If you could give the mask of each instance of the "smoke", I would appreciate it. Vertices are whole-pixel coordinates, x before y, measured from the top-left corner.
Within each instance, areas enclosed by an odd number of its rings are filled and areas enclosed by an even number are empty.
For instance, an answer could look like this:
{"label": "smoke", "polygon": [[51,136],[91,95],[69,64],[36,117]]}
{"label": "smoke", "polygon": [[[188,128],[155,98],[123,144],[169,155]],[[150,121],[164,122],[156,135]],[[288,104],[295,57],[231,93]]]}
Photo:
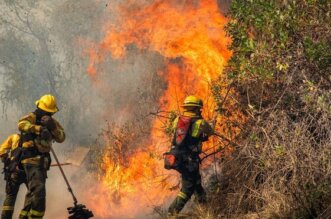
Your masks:
{"label": "smoke", "polygon": [[[153,119],[149,112],[156,112],[160,106],[160,98],[168,87],[162,72],[169,62],[182,63],[181,68],[195,72],[193,60],[186,66],[176,54],[165,56],[161,54],[168,45],[153,49],[132,43],[125,45],[125,59],[103,54],[99,44],[105,37],[109,28],[116,31],[116,24],[124,22],[118,9],[124,6],[127,13],[136,12],[157,1],[147,0],[108,1],[104,0],[92,1],[87,0],[75,1],[66,0],[54,1],[24,1],[18,3],[2,0],[0,2],[2,15],[1,20],[6,20],[0,31],[0,38],[5,44],[0,43],[1,103],[4,107],[4,116],[1,120],[2,141],[16,129],[17,120],[23,115],[34,110],[34,100],[38,99],[42,94],[50,92],[56,95],[59,103],[60,111],[54,116],[64,126],[67,136],[66,143],[53,145],[61,161],[65,161],[70,156],[74,157],[73,150],[76,146],[90,147],[91,151],[82,166],[64,166],[65,170],[79,201],[86,204],[91,208],[99,208],[103,215],[111,215],[107,211],[116,211],[124,205],[116,204],[116,200],[109,203],[98,203],[104,200],[102,197],[106,191],[101,187],[96,174],[99,170],[98,164],[104,160],[104,154],[99,154],[108,143],[100,133],[108,133],[115,130],[133,139],[125,144],[124,153],[128,156],[138,149],[145,149],[150,145],[146,144],[151,132]],[[73,204],[59,171],[55,167],[48,172],[47,189],[47,208],[45,218],[66,218],[66,208]],[[225,50],[225,46],[215,40],[219,38],[219,23],[224,21],[217,17],[218,23],[205,31],[208,37],[213,35],[211,42],[202,34],[200,40],[216,47],[207,61],[217,61],[216,66],[224,62],[218,58],[219,50]],[[133,218],[156,217],[149,215],[154,203],[147,206],[140,206],[139,201],[147,197],[137,197],[129,203],[138,203],[132,214]],[[168,2],[178,11],[183,10],[189,5],[198,8],[201,1],[172,0]],[[25,189],[21,190],[16,207],[15,216],[22,205]],[[199,44],[200,52],[187,53],[187,58],[191,55],[202,58],[205,51]],[[185,29],[175,32],[175,37],[171,39],[175,42],[181,35],[185,35]],[[207,66],[204,70],[218,73],[221,69],[211,69]],[[196,77],[184,81],[188,83],[197,81]],[[185,90],[190,93],[193,86],[186,86]],[[204,28],[204,23],[200,24],[196,18],[197,26]],[[192,24],[188,23],[185,27],[190,28]],[[208,22],[209,17],[201,17]],[[145,196],[142,190],[138,195]],[[151,153],[148,157],[158,156]],[[187,34],[188,39],[193,34]],[[150,190],[155,189],[150,184]],[[216,60],[212,55],[218,56]],[[172,26],[173,31],[177,28]]]}
{"label": "smoke", "polygon": [[[98,66],[100,75],[94,79],[89,77],[86,72],[88,62],[86,53],[86,49],[102,38],[104,33],[104,23],[117,19],[114,10],[122,1],[70,1],[62,0],[57,2],[49,1],[28,1],[16,4],[5,1],[0,1],[5,25],[1,28],[1,39],[8,52],[0,54],[0,59],[5,61],[0,63],[1,77],[0,85],[3,109],[3,116],[1,120],[1,142],[9,135],[17,131],[17,122],[20,117],[34,110],[34,101],[46,93],[52,93],[57,97],[60,110],[54,117],[64,126],[67,136],[66,142],[60,145],[53,144],[61,161],[65,161],[68,156],[76,156],[72,153],[74,146],[92,147],[91,153],[100,150],[101,144],[95,144],[96,140],[103,142],[99,135],[103,128],[109,124],[120,127],[131,121],[142,124],[149,130],[151,118],[148,113],[157,109],[158,101],[164,88],[163,79],[156,73],[164,66],[162,57],[158,54],[151,52],[138,50],[134,45],[128,48],[127,58],[123,60],[115,60],[110,57]],[[55,166],[48,172],[47,187],[47,208],[45,218],[66,218],[66,208],[72,205],[72,201],[60,172]],[[95,174],[90,169],[89,157],[86,162],[79,167],[71,166],[64,166],[66,172],[79,201],[83,203],[89,202],[90,197],[86,197],[87,191],[97,187],[98,182],[95,178]],[[26,189],[22,186],[16,203],[15,216],[16,218],[23,204]],[[1,179],[1,201],[4,196],[4,181]],[[19,63],[23,68],[10,69]],[[140,1],[139,6],[146,4],[149,1]],[[31,18],[25,17],[27,12]],[[100,155],[94,159],[101,159]]]}

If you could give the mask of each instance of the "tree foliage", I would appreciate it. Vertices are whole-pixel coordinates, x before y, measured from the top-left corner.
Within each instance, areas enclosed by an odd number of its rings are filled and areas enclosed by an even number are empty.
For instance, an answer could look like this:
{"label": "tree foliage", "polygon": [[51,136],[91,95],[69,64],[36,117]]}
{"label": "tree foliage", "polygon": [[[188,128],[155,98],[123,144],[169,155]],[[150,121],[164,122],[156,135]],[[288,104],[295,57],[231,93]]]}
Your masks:
{"label": "tree foliage", "polygon": [[[298,104],[307,107],[314,106],[316,110],[323,110],[330,111],[329,93],[331,80],[330,76],[331,62],[331,54],[330,50],[331,40],[331,28],[330,1],[321,0],[317,1],[282,1],[278,0],[268,1],[261,1],[257,0],[232,2],[231,12],[233,19],[228,26],[228,32],[233,39],[231,50],[235,53],[229,63],[228,72],[229,76],[235,79],[243,89],[248,88],[253,84],[257,85],[259,89],[250,89],[252,99],[249,104],[254,108],[262,104],[273,104],[278,101],[278,107],[297,109]],[[314,98],[315,103],[309,102],[311,94]],[[318,87],[318,91],[312,87]]]}
{"label": "tree foliage", "polygon": [[227,76],[239,94],[237,98],[238,104],[248,119],[240,136],[241,147],[237,147],[231,158],[221,161],[221,178],[211,188],[216,191],[211,200],[211,208],[201,212],[199,219],[204,215],[222,216],[229,218],[330,218],[331,166],[331,130],[331,49],[331,2],[327,0],[273,0],[269,1],[257,0],[233,0],[229,14],[230,20],[226,30],[232,39],[231,48],[233,55],[226,69]]}

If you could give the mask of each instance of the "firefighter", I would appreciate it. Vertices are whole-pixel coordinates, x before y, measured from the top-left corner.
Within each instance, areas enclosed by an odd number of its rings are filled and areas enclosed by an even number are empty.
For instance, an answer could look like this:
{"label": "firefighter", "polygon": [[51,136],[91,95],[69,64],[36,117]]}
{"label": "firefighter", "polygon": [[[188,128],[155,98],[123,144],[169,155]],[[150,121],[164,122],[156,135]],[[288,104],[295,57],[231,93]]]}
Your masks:
{"label": "firefighter", "polygon": [[22,142],[22,153],[20,159],[22,165],[26,176],[28,187],[28,191],[24,205],[24,207],[20,214],[20,218],[23,219],[29,218],[30,219],[43,218],[45,211],[45,197],[46,193],[45,188],[45,184],[47,176],[47,170],[49,169],[51,161],[50,152],[53,140],[61,144],[65,139],[65,135],[64,130],[58,121],[51,117],[58,111],[55,97],[49,94],[43,96],[35,102],[37,109],[33,112],[20,119],[18,124],[18,128],[21,132]]}
{"label": "firefighter", "polygon": [[26,184],[26,178],[23,170],[18,168],[14,163],[13,165],[13,160],[14,156],[19,149],[20,139],[20,134],[12,134],[1,144],[0,149],[0,157],[4,165],[4,172],[6,183],[6,196],[2,208],[1,219],[11,219],[13,214],[15,204],[18,192],[21,184],[24,183]]}
{"label": "firefighter", "polygon": [[213,127],[202,117],[201,112],[203,105],[203,101],[194,95],[186,97],[182,106],[184,110],[183,114],[176,118],[173,125],[174,133],[171,150],[176,151],[176,156],[179,161],[177,170],[181,173],[181,189],[177,196],[170,206],[168,210],[169,215],[173,215],[179,213],[194,193],[198,202],[202,204],[206,202],[206,193],[201,183],[201,176],[199,170],[200,159],[199,155],[202,151],[202,142],[207,141],[209,136],[213,134]]}

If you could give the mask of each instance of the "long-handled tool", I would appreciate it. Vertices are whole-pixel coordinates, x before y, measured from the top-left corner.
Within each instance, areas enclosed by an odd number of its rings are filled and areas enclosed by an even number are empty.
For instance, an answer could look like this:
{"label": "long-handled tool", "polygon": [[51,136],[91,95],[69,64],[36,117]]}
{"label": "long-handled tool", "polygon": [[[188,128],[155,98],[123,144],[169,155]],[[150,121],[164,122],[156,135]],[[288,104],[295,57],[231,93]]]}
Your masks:
{"label": "long-handled tool", "polygon": [[[60,166],[62,166],[73,165],[70,163],[65,162],[67,163],[60,163]],[[50,167],[54,167],[59,166],[59,164],[51,164]]]}
{"label": "long-handled tool", "polygon": [[86,219],[90,218],[94,216],[92,212],[93,211],[88,210],[85,205],[79,204],[78,203],[77,199],[74,194],[72,189],[66,176],[64,172],[56,154],[53,148],[51,146],[51,152],[53,155],[63,177],[67,186],[69,192],[72,196],[74,202],[74,206],[72,207],[67,208],[67,209],[69,213],[69,219]]}

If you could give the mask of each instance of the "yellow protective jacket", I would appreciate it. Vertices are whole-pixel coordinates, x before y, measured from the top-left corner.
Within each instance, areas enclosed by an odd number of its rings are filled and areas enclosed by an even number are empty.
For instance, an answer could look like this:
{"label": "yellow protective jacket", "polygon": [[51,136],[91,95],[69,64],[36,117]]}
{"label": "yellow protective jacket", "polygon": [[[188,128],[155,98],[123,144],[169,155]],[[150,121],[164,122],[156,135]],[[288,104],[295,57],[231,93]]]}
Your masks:
{"label": "yellow protective jacket", "polygon": [[[41,125],[36,124],[36,116],[34,113],[30,113],[19,120],[18,126],[19,132],[20,130],[23,135],[28,134],[32,134],[37,137],[40,133],[41,129]],[[56,125],[55,129],[51,131],[52,137],[52,139],[59,143],[62,143],[65,139],[65,134],[64,130],[58,121],[57,121],[53,118],[54,121]],[[23,140],[22,147],[25,148],[34,147],[36,142],[34,141],[38,140],[38,137],[33,138],[35,139]]]}
{"label": "yellow protective jacket", "polygon": [[8,136],[6,140],[1,144],[0,149],[0,157],[2,157],[4,156],[18,147],[20,138],[21,137],[17,134],[13,134],[9,136]]}
{"label": "yellow protective jacket", "polygon": [[[40,134],[42,126],[38,124],[36,114],[32,112],[20,119],[18,124],[18,128],[21,132],[22,142],[22,149],[34,148],[41,153],[45,153],[49,152],[53,140],[61,144],[65,139],[65,134],[64,130],[58,121],[53,118],[56,125],[55,129],[51,131],[52,139],[48,141],[41,139]],[[39,165],[41,157],[39,154],[23,156],[21,163],[24,164],[34,164]],[[49,167],[49,160],[48,158],[45,166]]]}

